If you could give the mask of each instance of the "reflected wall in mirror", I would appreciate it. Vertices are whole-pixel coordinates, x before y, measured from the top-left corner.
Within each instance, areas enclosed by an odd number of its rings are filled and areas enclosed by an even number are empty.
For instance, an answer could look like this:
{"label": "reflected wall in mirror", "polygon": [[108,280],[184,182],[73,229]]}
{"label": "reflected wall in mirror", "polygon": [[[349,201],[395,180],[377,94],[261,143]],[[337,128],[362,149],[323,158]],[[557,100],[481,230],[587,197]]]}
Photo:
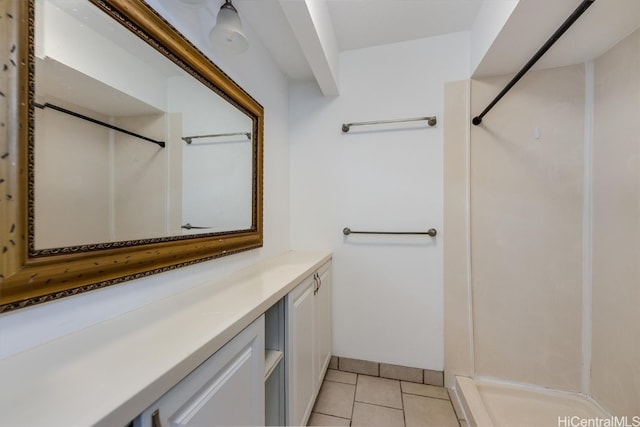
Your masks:
{"label": "reflected wall in mirror", "polygon": [[22,175],[18,168],[1,171],[15,185],[17,197],[5,209],[3,237],[12,237],[13,246],[4,251],[0,281],[0,312],[120,282],[212,258],[262,246],[262,152],[263,108],[142,1],[30,0],[10,0],[11,7],[15,8],[18,58],[15,114],[20,130],[8,147],[27,173]]}
{"label": "reflected wall in mirror", "polygon": [[35,216],[34,249],[41,249],[192,234],[250,229],[252,222],[252,118],[208,88],[93,5],[84,0],[37,0],[36,5],[35,50]]}

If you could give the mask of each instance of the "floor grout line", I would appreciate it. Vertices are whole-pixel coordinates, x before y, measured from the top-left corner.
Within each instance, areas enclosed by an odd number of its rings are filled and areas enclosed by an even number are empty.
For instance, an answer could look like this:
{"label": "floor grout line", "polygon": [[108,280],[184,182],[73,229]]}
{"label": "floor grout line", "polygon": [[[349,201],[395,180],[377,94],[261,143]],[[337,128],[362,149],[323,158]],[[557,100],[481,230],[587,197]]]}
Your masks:
{"label": "floor grout line", "polygon": [[358,384],[356,384],[340,381],[333,380],[329,379],[324,379],[323,382],[330,382],[342,384],[353,385],[355,385],[354,386]]}
{"label": "floor grout line", "polygon": [[339,418],[345,420],[351,420],[351,418],[348,418],[332,414],[324,412],[314,411],[312,411],[312,415],[314,413],[322,415],[329,416],[336,418]]}
{"label": "floor grout line", "polygon": [[409,395],[423,397],[433,399],[449,401],[449,402],[452,401],[448,398],[444,398],[432,396],[426,396],[421,394],[406,392],[402,392],[402,394],[407,394]]}
{"label": "floor grout line", "polygon": [[356,374],[356,383],[354,389],[354,393],[351,411],[351,417],[349,423],[350,427],[353,423],[353,418],[355,410],[355,401],[356,403],[355,397],[357,392],[357,388],[359,376],[359,374]]}
{"label": "floor grout line", "polygon": [[400,399],[402,407],[403,427],[406,427],[407,422],[406,421],[406,414],[404,402],[404,396],[402,390],[402,384],[400,380],[398,380],[398,384],[400,388]]}
{"label": "floor grout line", "polygon": [[399,410],[404,412],[404,408],[399,408],[385,405],[381,404],[374,403],[361,401],[357,400],[354,400],[354,402],[365,404],[373,406],[383,407],[383,408]]}
{"label": "floor grout line", "polygon": [[402,392],[401,393],[401,398],[403,405],[403,423],[404,427],[406,427],[407,423],[406,416],[406,411],[404,409],[404,396]]}

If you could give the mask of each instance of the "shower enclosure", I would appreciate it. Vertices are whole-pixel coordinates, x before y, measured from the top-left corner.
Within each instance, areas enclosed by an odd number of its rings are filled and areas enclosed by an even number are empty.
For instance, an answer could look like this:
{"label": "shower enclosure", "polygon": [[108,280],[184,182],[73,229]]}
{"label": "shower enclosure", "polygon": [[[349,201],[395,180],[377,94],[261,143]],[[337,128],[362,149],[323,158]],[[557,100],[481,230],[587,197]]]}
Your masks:
{"label": "shower enclosure", "polygon": [[640,422],[640,396],[640,323],[636,315],[640,301],[640,145],[636,125],[640,116],[640,31],[634,33],[589,63],[529,72],[478,126],[470,126],[472,114],[481,110],[510,79],[510,75],[449,83],[445,88],[444,265],[445,295],[445,382],[459,397],[470,425],[568,425],[575,420],[625,416],[627,423]]}

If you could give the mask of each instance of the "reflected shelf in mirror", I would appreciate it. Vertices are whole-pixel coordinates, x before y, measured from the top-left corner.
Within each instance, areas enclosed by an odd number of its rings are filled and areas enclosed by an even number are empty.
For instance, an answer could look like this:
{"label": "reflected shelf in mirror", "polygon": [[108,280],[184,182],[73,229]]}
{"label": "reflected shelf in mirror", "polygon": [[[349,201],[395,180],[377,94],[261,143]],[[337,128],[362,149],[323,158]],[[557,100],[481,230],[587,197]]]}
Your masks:
{"label": "reflected shelf in mirror", "polygon": [[193,139],[208,138],[230,137],[231,136],[246,136],[247,140],[251,140],[251,133],[247,132],[234,132],[230,133],[213,134],[205,135],[198,135],[183,137],[182,138],[187,144],[191,144],[193,141]]}

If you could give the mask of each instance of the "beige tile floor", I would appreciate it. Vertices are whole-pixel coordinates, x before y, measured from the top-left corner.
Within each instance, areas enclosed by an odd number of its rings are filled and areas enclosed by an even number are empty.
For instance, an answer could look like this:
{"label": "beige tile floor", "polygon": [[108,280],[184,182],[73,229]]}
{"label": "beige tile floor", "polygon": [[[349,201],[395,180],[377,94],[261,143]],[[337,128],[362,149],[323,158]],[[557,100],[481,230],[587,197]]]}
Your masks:
{"label": "beige tile floor", "polygon": [[329,369],[326,375],[308,424],[310,426],[362,426],[409,427],[418,426],[441,427],[460,427],[459,423],[450,400],[448,392],[445,388],[340,371]]}

